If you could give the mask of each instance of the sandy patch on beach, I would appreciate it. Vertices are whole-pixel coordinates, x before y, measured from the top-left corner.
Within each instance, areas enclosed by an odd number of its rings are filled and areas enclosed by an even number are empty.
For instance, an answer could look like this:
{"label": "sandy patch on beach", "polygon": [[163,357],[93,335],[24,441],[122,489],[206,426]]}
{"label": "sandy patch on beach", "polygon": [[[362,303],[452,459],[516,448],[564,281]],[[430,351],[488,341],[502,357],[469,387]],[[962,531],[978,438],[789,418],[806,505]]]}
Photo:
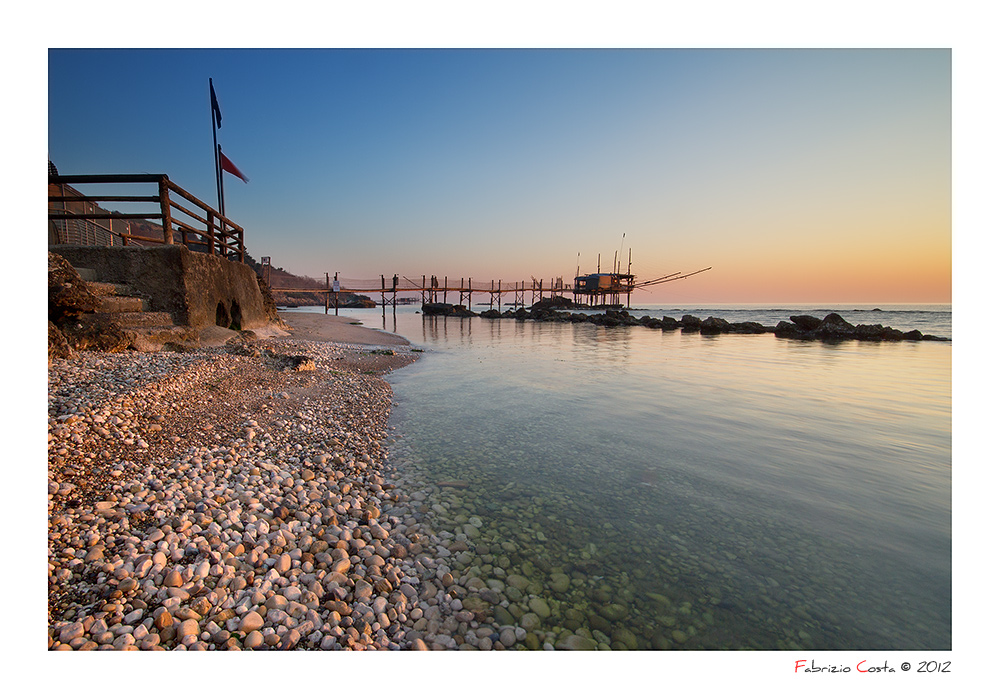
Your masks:
{"label": "sandy patch on beach", "polygon": [[385,346],[396,345],[406,346],[410,344],[405,338],[388,332],[356,325],[357,320],[333,315],[299,312],[279,312],[279,316],[288,326],[294,339],[352,344]]}
{"label": "sandy patch on beach", "polygon": [[278,314],[290,330],[289,341],[332,342],[346,346],[338,359],[344,366],[359,371],[383,374],[413,362],[419,356],[409,347],[410,343],[403,337],[385,331],[354,325],[357,321],[349,318],[315,313],[292,312]]}

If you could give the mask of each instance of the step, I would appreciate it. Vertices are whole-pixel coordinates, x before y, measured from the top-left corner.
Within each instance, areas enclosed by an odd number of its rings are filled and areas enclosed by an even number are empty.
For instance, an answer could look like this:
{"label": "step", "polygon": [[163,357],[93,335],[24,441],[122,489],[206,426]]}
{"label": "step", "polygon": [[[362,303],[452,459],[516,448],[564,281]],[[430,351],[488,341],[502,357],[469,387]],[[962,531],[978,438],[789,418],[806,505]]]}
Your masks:
{"label": "step", "polygon": [[92,268],[82,268],[74,267],[74,268],[81,278],[85,281],[92,282],[96,282],[98,279],[96,270]]}
{"label": "step", "polygon": [[87,288],[96,296],[130,296],[134,293],[128,285],[115,283],[91,281],[87,281]]}
{"label": "step", "polygon": [[116,313],[100,312],[94,314],[97,319],[116,322],[123,327],[132,328],[146,328],[158,326],[173,326],[174,322],[170,313],[166,312],[155,312],[148,311],[144,312],[124,312]]}
{"label": "step", "polygon": [[136,297],[118,296],[101,296],[99,299],[98,312],[114,313],[141,312],[148,310],[148,305],[144,299]]}

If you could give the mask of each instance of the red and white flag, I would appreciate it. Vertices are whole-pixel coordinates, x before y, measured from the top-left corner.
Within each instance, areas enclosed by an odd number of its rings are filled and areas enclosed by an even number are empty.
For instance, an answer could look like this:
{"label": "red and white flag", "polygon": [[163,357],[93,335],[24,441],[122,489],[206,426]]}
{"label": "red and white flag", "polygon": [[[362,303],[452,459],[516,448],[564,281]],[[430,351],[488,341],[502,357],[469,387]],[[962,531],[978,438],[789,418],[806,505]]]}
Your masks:
{"label": "red and white flag", "polygon": [[249,183],[249,179],[238,169],[228,157],[223,154],[220,146],[219,153],[219,160],[221,169],[238,177],[246,183]]}

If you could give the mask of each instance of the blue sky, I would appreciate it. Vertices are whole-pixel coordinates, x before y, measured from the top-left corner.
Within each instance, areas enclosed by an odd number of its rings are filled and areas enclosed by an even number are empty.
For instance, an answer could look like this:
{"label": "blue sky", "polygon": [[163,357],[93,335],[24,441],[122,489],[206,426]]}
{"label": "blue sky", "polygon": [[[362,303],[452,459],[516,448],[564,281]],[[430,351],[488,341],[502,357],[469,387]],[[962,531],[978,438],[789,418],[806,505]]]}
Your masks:
{"label": "blue sky", "polygon": [[[368,278],[397,273],[508,280],[572,276],[579,252],[583,271],[609,268],[625,234],[640,279],[711,266],[714,271],[683,283],[691,301],[950,301],[951,59],[948,50],[126,50],[51,50],[48,56],[49,156],[64,174],[162,172],[206,201],[215,203],[208,79],[212,77],[224,117],[218,141],[251,183],[226,176],[226,212],[245,228],[251,254],[302,274]],[[96,83],[111,94],[82,111]],[[927,283],[904,288],[902,281],[918,277]]]}

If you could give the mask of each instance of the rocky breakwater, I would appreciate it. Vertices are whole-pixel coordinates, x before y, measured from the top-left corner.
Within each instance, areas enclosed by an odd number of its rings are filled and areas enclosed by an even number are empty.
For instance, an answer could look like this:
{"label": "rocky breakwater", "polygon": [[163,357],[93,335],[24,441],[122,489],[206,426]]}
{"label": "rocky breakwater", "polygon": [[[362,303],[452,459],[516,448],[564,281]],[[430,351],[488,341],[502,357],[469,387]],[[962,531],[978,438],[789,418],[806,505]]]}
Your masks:
{"label": "rocky breakwater", "polygon": [[906,332],[878,324],[863,324],[853,325],[836,313],[830,313],[822,319],[806,315],[791,316],[789,321],[780,321],[774,329],[774,333],[777,337],[807,340],[839,341],[850,340],[875,341],[947,341],[947,338],[922,333],[916,329]]}
{"label": "rocky breakwater", "polygon": [[766,326],[756,322],[745,322],[731,323],[724,319],[713,317],[702,319],[692,315],[684,315],[679,321],[671,317],[663,317],[658,326],[664,330],[680,330],[687,333],[699,333],[703,335],[711,335],[728,333],[741,334],[763,334],[773,332],[775,328]]}
{"label": "rocky breakwater", "polygon": [[703,320],[687,314],[679,321],[671,317],[655,318],[647,315],[637,318],[625,310],[608,309],[602,314],[562,312],[548,307],[532,307],[531,309],[521,308],[515,311],[500,312],[495,310],[486,311],[480,314],[483,318],[500,318],[546,322],[588,323],[605,327],[619,327],[640,326],[654,329],[671,330],[680,329],[685,332],[700,332],[704,334],[712,334],[718,332],[729,332],[745,334],[759,334],[774,330],[755,322],[729,323],[723,319],[710,318]]}
{"label": "rocky breakwater", "polygon": [[374,372],[354,369],[372,350],[324,344],[277,340],[183,353],[81,353],[68,360],[55,360],[49,370],[48,647],[55,650],[370,649],[456,647],[455,635],[477,631],[479,614],[444,593],[450,577],[420,528],[418,502],[404,497],[384,450],[392,391]]}
{"label": "rocky breakwater", "polygon": [[575,313],[560,311],[555,308],[537,304],[530,308],[521,307],[515,310],[508,310],[503,312],[493,309],[478,314],[483,318],[496,319],[512,319],[522,321],[529,320],[543,322],[588,323],[608,327],[644,325],[648,327],[660,327],[655,319],[650,319],[647,315],[639,320],[624,310],[608,309],[602,314]]}
{"label": "rocky breakwater", "polygon": [[948,341],[948,338],[922,333],[916,329],[906,332],[878,324],[852,324],[836,313],[830,313],[822,319],[806,315],[791,316],[790,321],[781,321],[775,326],[766,326],[758,322],[748,321],[732,323],[722,318],[710,317],[704,319],[691,315],[683,315],[680,320],[666,316],[658,319],[647,315],[637,318],[624,310],[608,309],[602,314],[569,313],[547,308],[520,309],[502,312],[492,309],[479,314],[483,318],[526,320],[543,322],[586,323],[607,327],[640,326],[667,331],[679,330],[685,333],[698,333],[702,335],[737,334],[772,334],[782,338],[833,342],[850,340],[875,341]]}

